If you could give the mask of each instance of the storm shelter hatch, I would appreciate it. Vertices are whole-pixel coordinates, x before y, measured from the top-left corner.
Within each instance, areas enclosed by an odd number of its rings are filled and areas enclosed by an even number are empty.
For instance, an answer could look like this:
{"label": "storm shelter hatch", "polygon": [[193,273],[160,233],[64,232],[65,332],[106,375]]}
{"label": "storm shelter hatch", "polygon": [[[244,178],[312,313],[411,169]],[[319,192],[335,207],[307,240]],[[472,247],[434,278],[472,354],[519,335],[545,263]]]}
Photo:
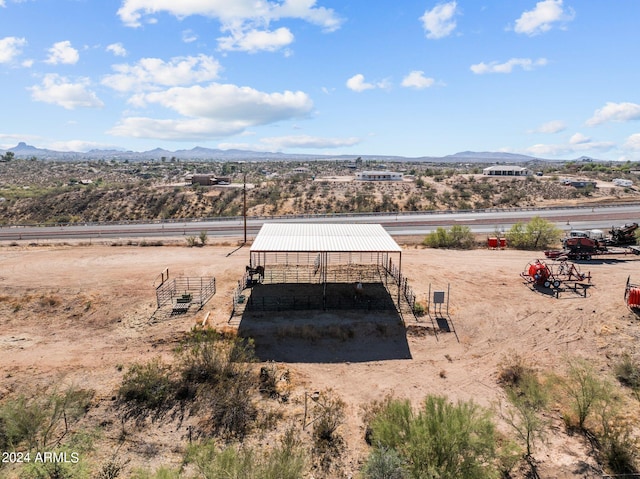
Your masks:
{"label": "storm shelter hatch", "polygon": [[[352,295],[357,299],[369,286],[394,282],[401,277],[402,249],[380,224],[293,223],[267,223],[262,226],[250,249],[250,263],[247,269],[251,271],[260,271],[260,281],[264,286],[288,283],[315,285],[321,289],[321,298],[314,297],[306,301],[317,302],[318,309],[332,309],[338,299],[334,289],[335,285],[352,284]],[[397,287],[397,298],[392,298],[391,302],[396,301],[399,309],[402,291]]]}

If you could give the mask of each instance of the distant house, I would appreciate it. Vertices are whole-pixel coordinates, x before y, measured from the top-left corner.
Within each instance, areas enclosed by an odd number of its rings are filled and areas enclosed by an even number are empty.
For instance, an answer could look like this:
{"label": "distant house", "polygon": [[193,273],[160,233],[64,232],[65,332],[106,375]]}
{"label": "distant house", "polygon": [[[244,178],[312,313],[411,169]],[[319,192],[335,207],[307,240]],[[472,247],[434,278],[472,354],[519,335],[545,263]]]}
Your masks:
{"label": "distant house", "polygon": [[210,186],[217,185],[226,185],[230,184],[230,177],[219,177],[214,174],[193,174],[188,180],[190,179],[191,185]]}
{"label": "distant house", "polygon": [[533,174],[533,172],[527,168],[523,167],[508,165],[495,165],[483,169],[483,175],[494,176],[529,176]]}
{"label": "distant house", "polygon": [[193,174],[191,177],[191,184],[194,185],[208,186],[217,184],[218,182],[217,178],[215,174]]}
{"label": "distant house", "polygon": [[356,173],[355,178],[358,181],[403,181],[403,174],[401,173],[386,171],[364,171]]}

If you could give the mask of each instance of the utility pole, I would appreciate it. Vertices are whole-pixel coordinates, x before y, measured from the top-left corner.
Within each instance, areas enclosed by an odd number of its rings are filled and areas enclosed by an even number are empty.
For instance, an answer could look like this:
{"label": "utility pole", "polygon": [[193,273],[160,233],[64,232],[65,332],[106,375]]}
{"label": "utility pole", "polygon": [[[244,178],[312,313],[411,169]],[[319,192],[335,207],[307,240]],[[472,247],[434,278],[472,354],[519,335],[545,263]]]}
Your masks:
{"label": "utility pole", "polygon": [[247,238],[247,217],[246,196],[246,173],[244,173],[243,176],[243,210],[244,232],[244,243],[246,246]]}

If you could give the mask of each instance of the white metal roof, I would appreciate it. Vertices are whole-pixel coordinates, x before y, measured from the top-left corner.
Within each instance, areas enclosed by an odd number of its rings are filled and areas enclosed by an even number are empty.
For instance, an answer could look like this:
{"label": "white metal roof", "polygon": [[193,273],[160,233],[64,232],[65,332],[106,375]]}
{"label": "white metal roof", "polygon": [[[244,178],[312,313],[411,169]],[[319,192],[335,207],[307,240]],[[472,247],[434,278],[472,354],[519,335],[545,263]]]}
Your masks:
{"label": "white metal roof", "polygon": [[274,251],[283,252],[401,252],[401,248],[380,224],[342,224],[320,223],[265,223],[261,228],[250,249],[253,252],[259,251],[264,252]]}
{"label": "white metal roof", "polygon": [[523,171],[528,170],[526,169],[528,168],[519,166],[511,165],[496,165],[488,167],[487,167],[482,170],[485,171]]}

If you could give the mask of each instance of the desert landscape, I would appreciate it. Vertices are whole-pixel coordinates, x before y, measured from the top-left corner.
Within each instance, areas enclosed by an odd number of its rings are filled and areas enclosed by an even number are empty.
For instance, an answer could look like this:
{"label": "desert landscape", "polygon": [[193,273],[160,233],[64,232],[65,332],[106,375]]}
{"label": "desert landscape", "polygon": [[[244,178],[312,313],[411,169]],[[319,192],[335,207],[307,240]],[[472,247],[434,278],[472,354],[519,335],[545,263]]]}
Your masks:
{"label": "desert landscape", "polygon": [[[102,244],[1,245],[0,252],[0,366],[1,370],[0,401],[20,395],[27,397],[70,385],[93,392],[86,415],[74,427],[95,430],[94,446],[80,458],[94,474],[115,460],[121,467],[113,477],[133,477],[134,471],[180,468],[190,439],[188,423],[172,421],[138,424],[120,420],[114,398],[129,366],[159,357],[171,362],[172,352],[189,331],[203,326],[232,334],[250,319],[257,352],[277,351],[276,358],[293,358],[274,365],[287,376],[287,402],[269,402],[280,418],[274,426],[247,439],[263,449],[273,445],[278,431],[291,426],[302,439],[311,433],[305,425],[305,404],[309,393],[328,391],[345,402],[346,414],[338,429],[345,445],[330,474],[315,470],[308,477],[356,477],[370,449],[365,441],[364,406],[392,395],[418,406],[427,394],[445,395],[450,401],[472,401],[491,410],[499,431],[513,435],[504,418],[505,393],[499,382],[500,366],[516,353],[543,374],[562,374],[571,358],[585,358],[600,376],[615,383],[614,366],[626,354],[637,361],[640,320],[627,307],[623,297],[627,278],[640,279],[638,256],[590,261],[579,266],[593,277],[585,296],[567,290],[557,297],[534,290],[519,276],[529,262],[544,255],[539,252],[502,249],[445,250],[424,248],[417,237],[396,238],[403,249],[403,271],[421,302],[426,305],[429,289],[450,289],[449,312],[457,333],[440,331],[435,337],[428,316],[416,318],[385,312],[296,312],[262,313],[256,318],[231,317],[232,295],[249,259],[249,246],[220,242],[193,249],[181,244],[148,247]],[[603,477],[593,446],[583,435],[566,430],[564,404],[555,404],[544,413],[547,425],[542,439],[535,442],[534,454],[539,478]],[[215,276],[217,292],[200,311],[157,319],[154,280],[167,267],[172,276]],[[638,403],[628,388],[615,387],[636,438],[638,431]],[[278,333],[281,327],[300,322],[313,322],[320,337],[297,337]],[[352,331],[346,338],[321,334],[336,324],[348,324]],[[2,477],[19,477],[21,466],[3,463]],[[522,464],[511,471],[511,477],[530,477]]]}

